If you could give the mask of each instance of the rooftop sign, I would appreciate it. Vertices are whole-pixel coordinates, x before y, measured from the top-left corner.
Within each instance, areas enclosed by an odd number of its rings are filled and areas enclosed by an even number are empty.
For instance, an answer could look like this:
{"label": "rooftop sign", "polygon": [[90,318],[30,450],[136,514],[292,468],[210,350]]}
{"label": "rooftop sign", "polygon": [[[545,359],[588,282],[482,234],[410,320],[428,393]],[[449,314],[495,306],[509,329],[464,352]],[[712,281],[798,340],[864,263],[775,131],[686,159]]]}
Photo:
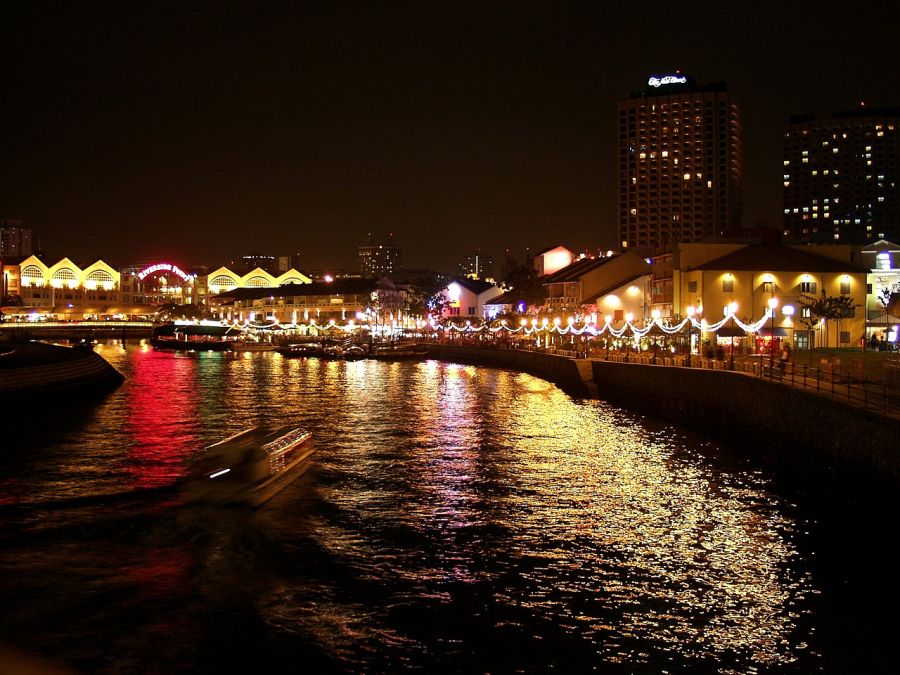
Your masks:
{"label": "rooftop sign", "polygon": [[687,83],[687,76],[677,74],[675,75],[666,75],[661,77],[651,76],[648,80],[648,85],[656,88],[664,85],[677,84],[683,84]]}
{"label": "rooftop sign", "polygon": [[137,275],[139,280],[143,280],[151,274],[162,271],[171,272],[178,276],[185,281],[189,281],[192,277],[176,266],[169,263],[160,263],[158,264],[152,265],[140,271]]}

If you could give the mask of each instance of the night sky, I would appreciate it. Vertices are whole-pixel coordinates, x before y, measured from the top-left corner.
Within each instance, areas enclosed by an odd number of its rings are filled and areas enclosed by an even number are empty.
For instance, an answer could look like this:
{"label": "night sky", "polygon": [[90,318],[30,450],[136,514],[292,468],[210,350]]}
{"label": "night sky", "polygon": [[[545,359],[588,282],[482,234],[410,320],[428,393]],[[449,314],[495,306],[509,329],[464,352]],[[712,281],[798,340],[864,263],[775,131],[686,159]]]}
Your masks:
{"label": "night sky", "polygon": [[459,257],[479,248],[501,260],[504,251],[562,243],[576,250],[615,246],[615,106],[654,74],[681,70],[704,82],[724,80],[742,107],[745,151],[744,224],[781,223],[781,134],[790,113],[851,109],[864,99],[869,107],[900,106],[899,3],[795,2],[621,2],[472,2],[172,3],[122,2],[5,2],[0,10],[2,101],[0,105],[0,217],[18,218],[31,227],[50,257],[103,258],[115,264],[159,255],[184,265],[213,264],[251,252],[276,255],[302,251],[306,267],[339,266],[355,269],[355,248],[368,233],[395,232],[406,266],[453,270]]}

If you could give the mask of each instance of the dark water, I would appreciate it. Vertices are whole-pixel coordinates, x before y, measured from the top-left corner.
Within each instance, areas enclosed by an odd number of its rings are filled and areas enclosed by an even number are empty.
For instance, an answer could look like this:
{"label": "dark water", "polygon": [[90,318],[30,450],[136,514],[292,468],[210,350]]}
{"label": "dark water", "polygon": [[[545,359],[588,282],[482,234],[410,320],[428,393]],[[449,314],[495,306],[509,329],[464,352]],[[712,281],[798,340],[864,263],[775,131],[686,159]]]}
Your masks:
{"label": "dark water", "polygon": [[[285,360],[275,353],[178,355],[109,343],[98,350],[128,377],[123,387],[97,403],[68,398],[4,419],[0,507],[0,598],[4,610],[0,641],[8,648],[91,673],[263,672],[268,669],[308,672],[812,672],[889,672],[893,660],[896,584],[889,548],[897,529],[891,513],[861,513],[858,507],[813,499],[779,486],[772,475],[727,447],[599,402],[575,400],[543,381],[524,374],[447,364]],[[315,467],[259,511],[185,506],[173,486],[201,447],[257,422],[305,425],[315,432]]]}

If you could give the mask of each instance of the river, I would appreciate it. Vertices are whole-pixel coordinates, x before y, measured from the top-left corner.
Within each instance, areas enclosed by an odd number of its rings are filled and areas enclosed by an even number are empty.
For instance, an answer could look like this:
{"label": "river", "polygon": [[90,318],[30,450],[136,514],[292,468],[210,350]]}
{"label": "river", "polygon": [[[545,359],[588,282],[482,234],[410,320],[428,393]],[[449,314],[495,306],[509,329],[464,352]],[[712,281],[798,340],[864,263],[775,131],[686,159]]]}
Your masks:
{"label": "river", "polygon": [[[622,672],[659,673],[844,672],[892,663],[893,611],[897,593],[887,546],[896,527],[892,517],[795,489],[733,447],[598,401],[575,399],[545,381],[522,373],[436,362],[342,362],[283,358],[275,353],[162,353],[141,344],[107,342],[97,351],[127,377],[122,387],[96,402],[65,397],[4,418],[0,481],[0,593],[4,609],[0,644],[85,673],[261,672],[267,669],[318,672]],[[173,486],[202,447],[253,424],[297,424],[312,429],[317,450],[313,468],[260,510],[186,506]]]}

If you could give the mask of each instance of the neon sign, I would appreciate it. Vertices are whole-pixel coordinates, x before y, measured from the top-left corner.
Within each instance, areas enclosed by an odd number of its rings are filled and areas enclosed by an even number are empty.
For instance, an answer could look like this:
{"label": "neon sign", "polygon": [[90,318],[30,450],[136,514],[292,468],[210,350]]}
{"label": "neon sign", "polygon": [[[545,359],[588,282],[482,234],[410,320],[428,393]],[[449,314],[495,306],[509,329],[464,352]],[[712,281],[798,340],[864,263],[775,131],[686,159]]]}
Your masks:
{"label": "neon sign", "polygon": [[148,276],[156,272],[165,271],[171,272],[180,277],[184,281],[190,281],[192,277],[175,265],[168,263],[159,263],[148,267],[141,271],[137,275],[138,279],[142,281]]}
{"label": "neon sign", "polygon": [[661,77],[650,77],[648,81],[648,86],[657,87],[672,84],[683,84],[687,82],[687,77],[682,75],[668,75]]}

